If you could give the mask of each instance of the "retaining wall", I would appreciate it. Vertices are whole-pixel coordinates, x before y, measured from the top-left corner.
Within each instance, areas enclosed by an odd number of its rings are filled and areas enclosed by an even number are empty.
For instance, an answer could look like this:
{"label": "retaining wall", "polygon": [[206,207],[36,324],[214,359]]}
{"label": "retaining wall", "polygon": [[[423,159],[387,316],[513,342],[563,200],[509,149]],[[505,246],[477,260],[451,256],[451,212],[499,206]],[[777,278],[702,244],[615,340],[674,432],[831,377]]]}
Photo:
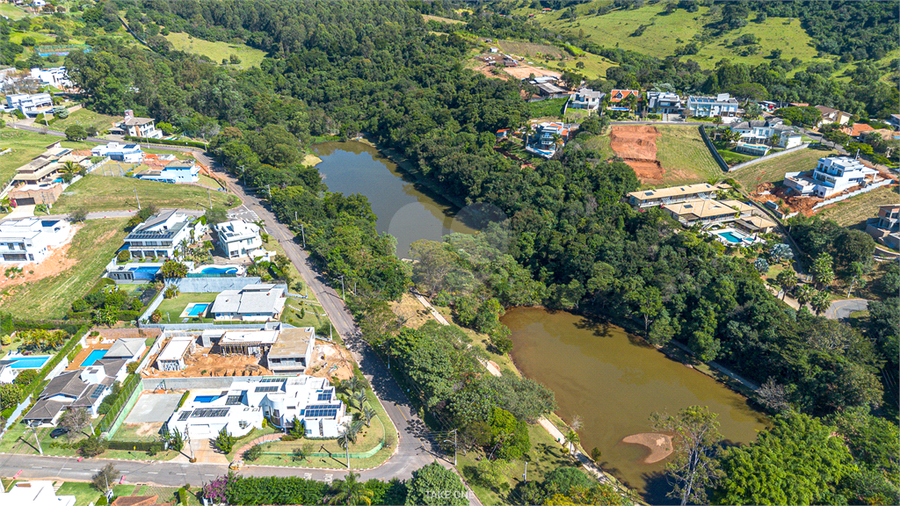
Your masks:
{"label": "retaining wall", "polygon": [[707,134],[704,126],[699,126],[699,131],[702,138],[708,149],[720,167],[724,172],[729,172],[729,167],[722,157],[718,152],[711,140]]}
{"label": "retaining wall", "polygon": [[813,210],[842,201],[857,195],[869,192],[877,188],[888,185],[889,185],[895,181],[891,179],[886,179],[883,181],[870,185],[865,188],[851,192],[847,194],[821,202],[812,207]]}
{"label": "retaining wall", "polygon": [[15,423],[16,423],[25,410],[31,403],[32,395],[30,395],[22,401],[16,408],[10,416],[6,421],[3,431],[5,432],[7,430]]}

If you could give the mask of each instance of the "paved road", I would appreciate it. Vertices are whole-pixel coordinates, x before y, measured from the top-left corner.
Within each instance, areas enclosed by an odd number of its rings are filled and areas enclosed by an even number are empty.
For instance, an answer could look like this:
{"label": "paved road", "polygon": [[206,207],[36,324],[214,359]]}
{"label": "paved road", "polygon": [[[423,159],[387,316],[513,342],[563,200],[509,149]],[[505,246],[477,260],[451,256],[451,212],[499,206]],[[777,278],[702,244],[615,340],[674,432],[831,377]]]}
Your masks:
{"label": "paved road", "polygon": [[848,299],[846,300],[842,300],[834,301],[826,311],[825,316],[830,319],[834,319],[838,320],[848,318],[852,312],[867,310],[869,301],[865,299]]}

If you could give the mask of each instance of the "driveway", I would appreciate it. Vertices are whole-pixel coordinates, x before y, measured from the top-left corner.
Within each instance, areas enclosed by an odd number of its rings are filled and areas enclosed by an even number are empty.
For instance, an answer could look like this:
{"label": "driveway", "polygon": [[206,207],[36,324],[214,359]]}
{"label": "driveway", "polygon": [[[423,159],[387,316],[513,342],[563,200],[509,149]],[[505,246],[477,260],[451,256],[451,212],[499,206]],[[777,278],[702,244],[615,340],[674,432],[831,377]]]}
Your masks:
{"label": "driveway", "polygon": [[859,311],[863,311],[868,309],[868,300],[864,299],[849,299],[845,300],[834,301],[826,311],[826,318],[839,320],[849,318],[851,313]]}

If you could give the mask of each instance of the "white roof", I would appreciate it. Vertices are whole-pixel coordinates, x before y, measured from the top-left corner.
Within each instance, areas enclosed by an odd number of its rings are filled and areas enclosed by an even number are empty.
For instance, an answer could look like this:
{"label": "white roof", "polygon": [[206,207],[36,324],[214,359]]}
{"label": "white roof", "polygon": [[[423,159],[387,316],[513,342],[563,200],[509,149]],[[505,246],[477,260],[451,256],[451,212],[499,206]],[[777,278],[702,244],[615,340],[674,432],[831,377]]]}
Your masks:
{"label": "white roof", "polygon": [[195,338],[191,336],[174,336],[159,355],[157,358],[158,361],[165,361],[180,360],[193,342]]}
{"label": "white roof", "polygon": [[74,506],[76,500],[75,496],[57,496],[53,488],[53,482],[49,480],[32,480],[34,481],[16,483],[9,492],[4,493],[2,487],[0,487],[0,503],[12,505],[22,505],[26,504],[34,506]]}
{"label": "white roof", "polygon": [[225,332],[219,343],[220,345],[227,344],[255,343],[272,344],[276,342],[279,332],[274,330],[268,331],[239,330]]}

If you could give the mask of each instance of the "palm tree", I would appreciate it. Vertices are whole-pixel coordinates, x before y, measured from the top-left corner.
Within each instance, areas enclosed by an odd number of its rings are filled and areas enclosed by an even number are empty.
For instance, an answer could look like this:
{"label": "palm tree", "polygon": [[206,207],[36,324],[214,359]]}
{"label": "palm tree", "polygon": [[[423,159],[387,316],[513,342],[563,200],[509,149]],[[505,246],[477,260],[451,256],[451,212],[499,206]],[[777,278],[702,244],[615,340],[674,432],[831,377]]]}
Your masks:
{"label": "palm tree", "polygon": [[10,198],[7,196],[0,199],[0,212],[9,212],[11,209],[11,203]]}
{"label": "palm tree", "polygon": [[375,418],[376,414],[375,410],[369,407],[366,407],[363,411],[363,418],[364,416],[366,426],[369,427],[372,419]]}
{"label": "palm tree", "polygon": [[811,297],[810,304],[816,315],[819,315],[825,312],[830,306],[830,302],[827,291],[820,291],[822,292],[817,292]]}
{"label": "palm tree", "polygon": [[578,434],[574,430],[570,430],[564,437],[564,441],[568,450],[570,454],[574,452],[575,447],[580,441]]}
{"label": "palm tree", "polygon": [[363,405],[366,401],[367,397],[365,391],[362,390],[358,391],[354,394],[354,400],[356,401],[358,409],[362,410]]}
{"label": "palm tree", "polygon": [[358,480],[359,475],[351,472],[342,480],[336,480],[332,485],[335,491],[329,502],[331,504],[362,505],[371,505],[374,493],[372,490],[367,488],[364,483]]}
{"label": "palm tree", "polygon": [[80,171],[81,167],[73,161],[66,161],[63,165],[59,170],[64,173],[73,175]]}
{"label": "palm tree", "polygon": [[348,428],[338,439],[337,441],[340,447],[342,447],[346,449],[347,466],[348,470],[350,468],[349,457],[349,445],[351,442],[351,438],[349,434],[351,428]]}
{"label": "palm tree", "polygon": [[531,123],[527,123],[524,129],[524,143],[523,147],[527,147],[529,138],[534,131],[533,127],[532,127]]}

